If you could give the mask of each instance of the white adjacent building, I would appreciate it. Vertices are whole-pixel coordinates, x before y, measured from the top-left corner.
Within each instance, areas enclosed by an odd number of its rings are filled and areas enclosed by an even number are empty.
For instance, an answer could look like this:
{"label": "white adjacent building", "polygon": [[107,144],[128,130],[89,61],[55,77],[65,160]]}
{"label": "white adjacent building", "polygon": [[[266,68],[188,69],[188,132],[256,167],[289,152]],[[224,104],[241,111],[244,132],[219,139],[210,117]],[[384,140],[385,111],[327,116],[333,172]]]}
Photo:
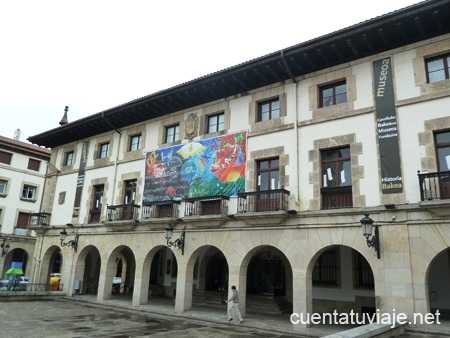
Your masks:
{"label": "white adjacent building", "polygon": [[[43,212],[41,208],[42,202],[42,196],[44,192],[47,169],[47,163],[50,159],[50,150],[11,138],[0,136],[0,246],[0,264],[1,278],[5,278],[6,271],[10,269],[12,262],[22,263],[22,272],[28,276],[32,274],[32,260],[36,235],[29,227],[30,215]],[[41,223],[46,223],[43,218]]]}

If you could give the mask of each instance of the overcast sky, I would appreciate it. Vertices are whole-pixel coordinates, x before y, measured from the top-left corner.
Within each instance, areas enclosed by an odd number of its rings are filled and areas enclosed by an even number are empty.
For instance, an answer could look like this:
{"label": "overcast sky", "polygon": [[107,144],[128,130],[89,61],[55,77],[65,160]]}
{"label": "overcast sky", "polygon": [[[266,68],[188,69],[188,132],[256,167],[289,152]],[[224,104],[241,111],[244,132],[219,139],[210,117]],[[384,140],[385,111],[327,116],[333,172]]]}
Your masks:
{"label": "overcast sky", "polygon": [[0,9],[0,135],[13,138],[16,130],[21,129],[21,140],[57,127],[64,114],[64,106],[69,106],[68,120],[71,122],[150,94],[332,32],[419,2],[419,0],[379,0],[375,1],[333,0],[317,1],[295,0],[229,0],[225,1],[203,0],[168,0],[124,1],[109,0],[69,1],[26,0],[22,1],[1,1]]}

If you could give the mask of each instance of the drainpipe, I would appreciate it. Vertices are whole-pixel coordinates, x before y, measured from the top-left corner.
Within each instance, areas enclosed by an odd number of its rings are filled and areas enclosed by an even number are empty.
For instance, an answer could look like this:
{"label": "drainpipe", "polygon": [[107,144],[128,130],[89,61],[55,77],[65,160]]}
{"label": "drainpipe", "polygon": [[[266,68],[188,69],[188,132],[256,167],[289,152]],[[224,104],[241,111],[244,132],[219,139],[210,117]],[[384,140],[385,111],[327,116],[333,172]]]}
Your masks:
{"label": "drainpipe", "polygon": [[293,83],[294,91],[294,110],[295,114],[294,123],[294,131],[296,140],[295,147],[295,151],[296,161],[295,159],[296,167],[296,178],[295,182],[296,186],[296,197],[299,205],[300,203],[300,199],[299,174],[300,170],[299,165],[300,165],[299,156],[299,143],[300,145],[299,138],[298,118],[297,95],[297,82],[286,60],[283,49],[281,50],[280,55],[281,60],[284,66],[286,71]]}
{"label": "drainpipe", "polygon": [[103,112],[102,117],[108,125],[116,131],[119,135],[118,143],[117,146],[115,162],[114,167],[113,190],[112,188],[113,194],[112,198],[114,198],[115,193],[114,195],[116,185],[117,177],[118,161],[120,145],[121,141],[121,132],[116,128],[114,126],[106,117],[104,113]]}

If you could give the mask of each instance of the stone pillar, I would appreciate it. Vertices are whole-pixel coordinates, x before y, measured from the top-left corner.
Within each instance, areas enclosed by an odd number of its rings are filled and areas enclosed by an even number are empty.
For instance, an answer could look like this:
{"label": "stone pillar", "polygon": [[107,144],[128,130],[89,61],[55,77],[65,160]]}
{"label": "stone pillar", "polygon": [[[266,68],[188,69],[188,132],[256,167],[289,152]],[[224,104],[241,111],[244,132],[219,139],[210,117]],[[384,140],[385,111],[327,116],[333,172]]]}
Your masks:
{"label": "stone pillar", "polygon": [[148,302],[149,281],[151,261],[150,258],[148,261],[143,259],[136,259],[136,269],[134,281],[135,281],[132,302],[132,306],[136,307],[142,304],[147,304]]}
{"label": "stone pillar", "polygon": [[192,306],[193,279],[193,268],[194,262],[190,268],[186,267],[187,262],[177,257],[178,270],[177,277],[176,291],[175,308],[175,313],[182,313],[187,310],[189,310]]}

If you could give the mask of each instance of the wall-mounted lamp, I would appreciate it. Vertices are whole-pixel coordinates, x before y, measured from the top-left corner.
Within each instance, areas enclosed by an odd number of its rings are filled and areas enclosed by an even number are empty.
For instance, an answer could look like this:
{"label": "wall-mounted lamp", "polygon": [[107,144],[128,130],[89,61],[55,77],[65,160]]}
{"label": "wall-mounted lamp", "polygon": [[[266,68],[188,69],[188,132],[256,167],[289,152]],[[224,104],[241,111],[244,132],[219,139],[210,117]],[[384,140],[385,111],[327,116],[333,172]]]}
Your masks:
{"label": "wall-mounted lamp", "polygon": [[3,239],[2,245],[1,243],[0,246],[2,250],[1,256],[3,257],[3,256],[7,254],[10,248],[10,244],[5,242],[10,239],[6,237],[4,238]]}
{"label": "wall-mounted lamp", "polygon": [[184,255],[184,248],[185,230],[185,226],[183,227],[182,232],[180,238],[175,240],[174,242],[170,241],[171,238],[173,233],[173,226],[169,223],[165,228],[166,234],[165,238],[166,238],[168,247],[172,247],[173,246],[179,248],[177,249],[181,249],[182,255]]}
{"label": "wall-mounted lamp", "polygon": [[69,241],[64,243],[64,241],[67,235],[67,232],[64,228],[60,233],[60,241],[62,246],[69,246],[73,248],[75,253],[77,252],[78,242],[79,235],[77,234],[75,235],[75,239],[73,240],[69,240]]}
{"label": "wall-mounted lamp", "polygon": [[[360,221],[362,228],[363,234],[366,238],[367,243],[368,247],[373,247],[377,253],[377,258],[380,259],[380,248],[379,235],[378,226],[376,223],[375,226],[374,235],[372,236],[372,229],[374,221],[369,217],[369,214],[365,214],[365,217],[360,220]],[[371,235],[372,237],[370,240]]]}

